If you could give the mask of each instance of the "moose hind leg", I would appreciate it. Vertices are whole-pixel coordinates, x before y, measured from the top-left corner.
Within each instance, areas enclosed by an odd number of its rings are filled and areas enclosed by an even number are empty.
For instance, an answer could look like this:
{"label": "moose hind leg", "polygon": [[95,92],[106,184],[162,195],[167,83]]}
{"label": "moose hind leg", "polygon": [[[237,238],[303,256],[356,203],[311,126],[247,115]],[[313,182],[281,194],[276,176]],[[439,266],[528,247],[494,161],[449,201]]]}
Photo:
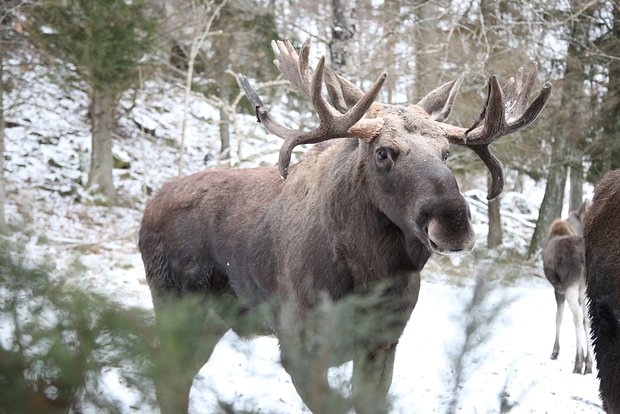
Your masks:
{"label": "moose hind leg", "polygon": [[189,405],[189,396],[194,378],[203,365],[208,361],[216,345],[228,329],[219,317],[209,310],[209,307],[203,296],[189,296],[169,301],[164,305],[156,303],[156,317],[158,341],[155,356],[155,364],[152,375],[154,380],[157,400],[162,414],[174,414],[187,413]]}
{"label": "moose hind leg", "polygon": [[560,347],[559,343],[560,331],[561,326],[565,300],[565,295],[561,293],[556,290],[555,293],[555,297],[557,306],[556,313],[556,322],[555,339],[551,357],[552,360],[556,360],[559,354]]}
{"label": "moose hind leg", "polygon": [[587,338],[585,337],[585,333],[583,325],[583,320],[584,316],[583,312],[583,308],[580,302],[579,293],[579,285],[578,284],[568,288],[566,293],[567,301],[572,312],[576,339],[576,350],[575,363],[573,373],[584,373],[583,369],[585,364],[584,346],[586,345]]}

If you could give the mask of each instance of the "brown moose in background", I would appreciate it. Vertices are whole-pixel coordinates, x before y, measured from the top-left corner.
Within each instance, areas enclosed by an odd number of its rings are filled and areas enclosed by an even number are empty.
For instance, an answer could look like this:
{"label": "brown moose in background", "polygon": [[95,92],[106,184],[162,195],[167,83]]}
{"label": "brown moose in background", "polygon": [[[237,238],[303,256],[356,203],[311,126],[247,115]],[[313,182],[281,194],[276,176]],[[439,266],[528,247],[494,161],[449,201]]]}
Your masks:
{"label": "brown moose in background", "polygon": [[573,373],[581,373],[586,374],[592,372],[592,357],[589,337],[590,331],[587,316],[585,296],[586,287],[585,276],[585,250],[583,234],[583,217],[586,207],[585,202],[578,211],[571,211],[567,220],[557,219],[552,222],[542,253],[544,274],[553,287],[557,306],[555,339],[551,359],[557,359],[560,348],[559,341],[562,318],[565,302],[568,302],[573,318],[576,340],[576,353]]}
{"label": "brown moose in background", "polygon": [[[299,54],[288,41],[273,43],[278,68],[297,90],[313,103],[321,124],[307,133],[289,129],[273,120],[245,77],[239,79],[266,130],[284,139],[278,169],[270,167],[202,171],[167,183],[146,206],[140,232],[140,247],[159,325],[183,298],[195,305],[191,317],[175,321],[172,326],[192,325],[192,335],[173,335],[161,340],[156,392],[163,413],[187,412],[188,397],[194,376],[210,356],[218,340],[235,323],[218,314],[215,298],[226,297],[237,303],[242,314],[252,314],[263,304],[270,303],[269,330],[279,338],[283,364],[305,404],[315,413],[346,412],[353,406],[358,413],[378,413],[386,411],[386,398],[391,383],[396,345],[418,299],[421,271],[433,251],[442,254],[471,250],[475,242],[469,209],[446,162],[450,143],[469,147],[485,162],[493,177],[489,198],[499,196],[503,187],[503,170],[488,146],[495,140],[530,125],[543,109],[552,89],[547,82],[529,107],[528,101],[537,73],[536,64],[523,80],[523,69],[502,88],[494,75],[490,78],[487,98],[479,120],[469,129],[444,123],[451,111],[462,77],[436,88],[414,106],[374,103],[387,75],[383,73],[366,93],[325,66],[322,57],[313,72],[308,66],[309,40],[301,48]],[[305,320],[326,301],[336,304],[356,295],[370,294],[380,289],[374,303],[388,311],[373,320],[374,308],[362,309],[343,321],[342,330],[371,319],[372,330],[341,345],[326,347],[306,329]],[[328,367],[353,359],[352,399],[345,398],[331,389],[326,378]],[[289,166],[292,150],[297,144],[318,143],[298,164]],[[328,90],[329,102],[322,95],[323,82]]]}
{"label": "brown moose in background", "polygon": [[586,293],[589,300],[589,312],[594,350],[600,382],[600,393],[604,408],[609,414],[620,414],[620,170],[614,170],[606,174],[595,188],[592,204],[587,210],[584,221],[586,276]]}

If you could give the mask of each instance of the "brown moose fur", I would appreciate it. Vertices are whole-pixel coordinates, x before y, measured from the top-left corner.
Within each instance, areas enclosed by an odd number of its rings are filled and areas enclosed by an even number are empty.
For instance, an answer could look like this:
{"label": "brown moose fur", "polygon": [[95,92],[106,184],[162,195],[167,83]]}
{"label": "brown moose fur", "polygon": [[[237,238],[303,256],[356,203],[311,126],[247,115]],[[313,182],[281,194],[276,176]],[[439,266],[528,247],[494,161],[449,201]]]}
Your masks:
{"label": "brown moose fur", "polygon": [[615,170],[606,174],[596,186],[592,203],[586,214],[584,235],[585,239],[587,275],[586,279],[594,351],[597,362],[600,385],[600,393],[606,412],[616,414],[620,413],[620,170]]}
{"label": "brown moose fur", "polygon": [[547,237],[549,238],[557,236],[575,236],[576,233],[572,225],[565,220],[557,219],[552,222]]}

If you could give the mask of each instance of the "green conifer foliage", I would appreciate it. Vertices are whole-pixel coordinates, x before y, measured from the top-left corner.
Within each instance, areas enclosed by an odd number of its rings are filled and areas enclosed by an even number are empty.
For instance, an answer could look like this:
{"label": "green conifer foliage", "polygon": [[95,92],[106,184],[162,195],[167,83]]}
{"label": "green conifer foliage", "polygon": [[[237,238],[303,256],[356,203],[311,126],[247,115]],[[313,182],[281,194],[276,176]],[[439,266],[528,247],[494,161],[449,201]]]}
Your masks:
{"label": "green conifer foliage", "polygon": [[32,9],[30,31],[35,42],[44,50],[63,61],[72,63],[81,80],[86,83],[90,99],[89,114],[92,134],[91,161],[88,184],[92,192],[103,196],[102,203],[113,204],[117,200],[113,179],[112,133],[115,127],[115,112],[121,93],[139,79],[138,72],[139,64],[151,46],[156,22],[147,15],[143,0],[50,0],[37,3]]}
{"label": "green conifer foliage", "polygon": [[121,0],[48,0],[35,5],[32,13],[33,21],[32,32],[39,45],[55,56],[73,63],[82,80],[95,90],[122,92],[137,80],[138,63],[151,46],[156,22],[145,13],[144,1],[140,0],[127,1]]}
{"label": "green conifer foliage", "polygon": [[152,352],[152,318],[144,309],[128,308],[101,295],[86,291],[67,281],[69,272],[74,277],[82,272],[77,266],[59,276],[50,276],[54,271],[49,266],[25,263],[23,250],[0,241],[0,325],[2,329],[0,350],[0,413],[54,413],[81,412],[86,405],[104,413],[121,412],[118,402],[111,396],[101,392],[102,374],[107,370],[118,368],[124,381],[140,394],[145,405],[153,404],[149,383],[145,374]]}

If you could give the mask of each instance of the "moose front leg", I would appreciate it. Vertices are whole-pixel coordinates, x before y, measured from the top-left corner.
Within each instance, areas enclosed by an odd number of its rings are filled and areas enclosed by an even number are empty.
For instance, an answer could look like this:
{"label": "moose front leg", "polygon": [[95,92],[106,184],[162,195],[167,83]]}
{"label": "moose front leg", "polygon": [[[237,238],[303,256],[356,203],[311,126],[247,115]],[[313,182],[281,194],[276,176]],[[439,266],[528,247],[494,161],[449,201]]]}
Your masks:
{"label": "moose front leg", "polygon": [[387,396],[392,380],[396,347],[396,343],[391,343],[380,347],[370,352],[360,352],[353,361],[353,373],[352,380],[353,398],[355,409],[357,414],[374,413],[387,413],[388,409],[387,404]]}
{"label": "moose front leg", "polygon": [[330,387],[327,376],[329,367],[334,365],[334,358],[341,352],[329,334],[333,330],[326,327],[325,321],[331,313],[325,314],[316,309],[303,316],[299,311],[298,301],[290,301],[283,305],[279,311],[276,324],[277,328],[276,332],[279,340],[282,365],[290,376],[298,394],[313,414],[346,414],[352,407],[352,403]]}
{"label": "moose front leg", "polygon": [[387,289],[383,293],[382,300],[383,306],[377,311],[382,317],[383,326],[380,333],[374,330],[371,341],[362,346],[356,351],[353,362],[353,373],[352,380],[353,402],[357,414],[368,413],[384,413],[388,412],[387,397],[392,380],[396,348],[398,342],[417,303],[420,287],[420,272],[399,271],[393,275],[392,284],[386,285]]}
{"label": "moose front leg", "polygon": [[312,413],[319,414],[344,414],[350,411],[351,403],[330,387],[327,377],[329,365],[328,361],[330,356],[319,350],[309,350],[305,344],[290,338],[280,339],[281,357],[282,365],[289,374],[300,397]]}

